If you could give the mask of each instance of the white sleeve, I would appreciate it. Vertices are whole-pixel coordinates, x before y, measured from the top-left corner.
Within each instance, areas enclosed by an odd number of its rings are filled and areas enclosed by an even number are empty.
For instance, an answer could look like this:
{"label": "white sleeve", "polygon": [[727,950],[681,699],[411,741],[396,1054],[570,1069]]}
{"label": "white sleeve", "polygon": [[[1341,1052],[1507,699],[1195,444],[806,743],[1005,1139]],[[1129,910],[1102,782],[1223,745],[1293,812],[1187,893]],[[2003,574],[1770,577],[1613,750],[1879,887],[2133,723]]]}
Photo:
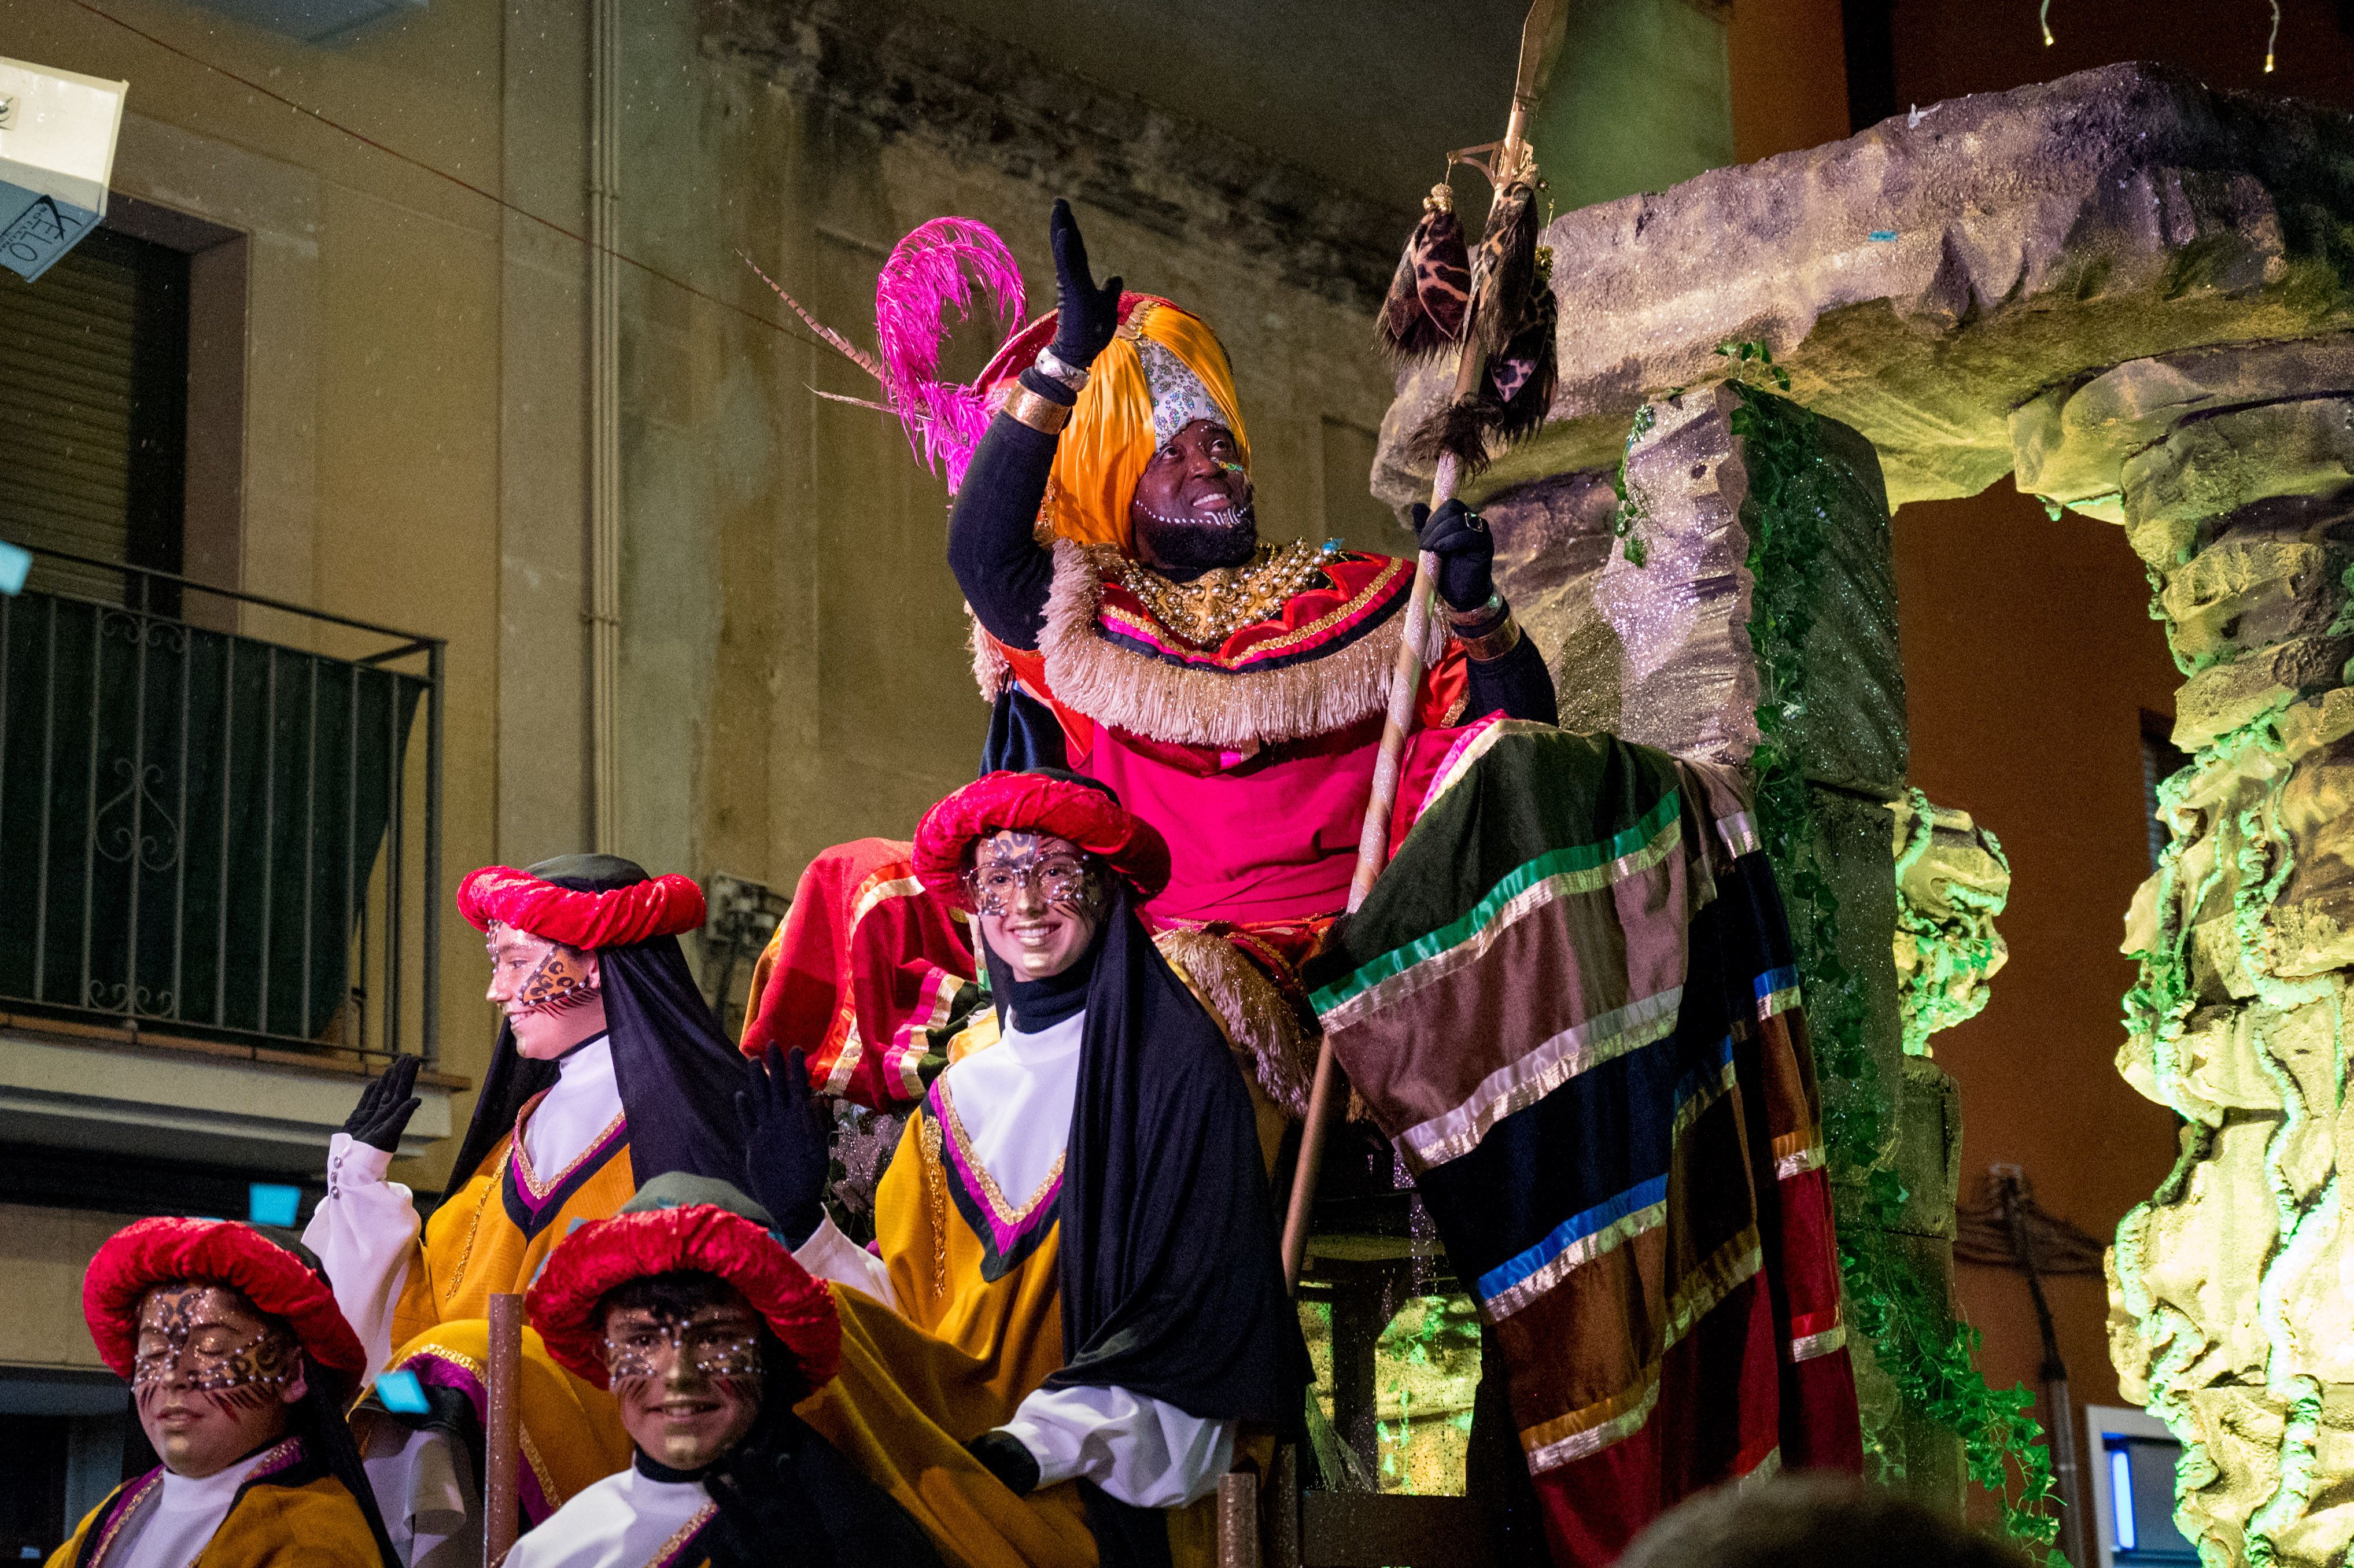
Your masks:
{"label": "white sleeve", "polygon": [[367,1378],[371,1381],[383,1372],[391,1353],[391,1323],[414,1253],[420,1224],[408,1188],[385,1180],[393,1156],[338,1131],[331,1140],[327,1166],[327,1193],[317,1207],[302,1238],[324,1266],[338,1305],[361,1340],[368,1357]]}
{"label": "white sleeve", "polygon": [[1003,1428],[1020,1440],[1038,1462],[1040,1487],[1083,1476],[1119,1500],[1141,1508],[1181,1508],[1211,1494],[1233,1463],[1235,1422],[1194,1417],[1168,1404],[1115,1387],[1039,1389],[1024,1399]]}
{"label": "white sleeve", "polygon": [[812,1276],[861,1291],[896,1311],[899,1309],[885,1262],[854,1243],[828,1216],[792,1255]]}

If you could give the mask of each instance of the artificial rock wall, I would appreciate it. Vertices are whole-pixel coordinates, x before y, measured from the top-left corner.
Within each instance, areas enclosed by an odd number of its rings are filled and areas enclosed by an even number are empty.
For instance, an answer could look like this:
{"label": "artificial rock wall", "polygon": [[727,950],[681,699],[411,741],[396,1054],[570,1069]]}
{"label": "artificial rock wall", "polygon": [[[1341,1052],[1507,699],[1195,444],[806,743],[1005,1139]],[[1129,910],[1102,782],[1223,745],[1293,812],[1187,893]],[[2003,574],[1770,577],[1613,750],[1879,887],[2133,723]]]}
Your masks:
{"label": "artificial rock wall", "polygon": [[[1930,1062],[1905,1060],[1900,982],[1890,935],[1900,924],[1887,800],[1902,792],[1906,768],[1904,711],[1889,558],[1889,505],[1872,444],[1836,421],[1814,420],[1800,475],[1790,472],[1795,456],[1742,433],[1744,408],[1760,390],[1725,383],[1658,396],[1636,419],[1622,472],[1578,471],[1513,487],[1481,503],[1498,541],[1498,582],[1553,666],[1564,726],[1609,731],[1677,754],[1738,765],[1751,763],[1761,742],[1761,708],[1800,773],[1810,840],[1796,851],[1827,885],[1828,896],[1790,903],[1801,952],[1816,943],[1850,979],[1840,990],[1859,1027],[1861,1058],[1827,1065],[1827,1105],[1884,1101],[1894,1112],[1874,1130],[1867,1165],[1894,1169],[1911,1196],[1885,1239],[1937,1293],[1950,1287],[1959,1128],[1950,1081]],[[1963,1481],[1956,1442],[1901,1404],[1864,1343],[1852,1338],[1869,1438],[1914,1496],[1956,1512]],[[1752,625],[1802,606],[1808,621],[1779,677],[1762,663]],[[1814,546],[1797,556],[1757,550],[1769,529],[1810,526]]]}
{"label": "artificial rock wall", "polygon": [[[2348,573],[2354,540],[2354,118],[2258,96],[2211,92],[2178,72],[2125,64],[2027,89],[1919,108],[1844,141],[1564,215],[1546,228],[1561,321],[1561,382],[1545,431],[1500,461],[1469,493],[1499,521],[1500,577],[1554,663],[1567,723],[1606,726],[1673,750],[1734,758],[1750,743],[1743,709],[1773,673],[1747,641],[1760,588],[1742,567],[1756,454],[1732,432],[1723,346],[1762,341],[1837,444],[1876,451],[1889,502],[1971,494],[2012,471],[2020,488],[2122,525],[2153,575],[2154,604],[2184,674],[2174,739],[2195,761],[2165,787],[2174,842],[2128,917],[2126,948],[2143,957],[2119,1066],[2135,1086],[2184,1117],[2182,1158],[2168,1182],[2120,1226],[2114,1255],[2113,1351],[2123,1378],[2186,1441],[2179,1520],[2210,1563],[2339,1564],[2354,1542],[2354,1330],[2341,1226],[2346,975],[2354,949],[2354,703]],[[1869,590],[1878,517],[1836,506],[1813,642],[1792,661],[1816,676],[1792,732],[1844,919],[1878,921],[1868,1039],[1904,1084],[1892,1157],[1913,1189],[1901,1233],[1933,1281],[1952,1230],[1954,1096],[1931,1060],[1904,1056],[1889,944],[1897,917],[1884,800],[1903,784],[1902,699]],[[1405,439],[1445,394],[1450,365],[1410,376],[1386,417],[1373,488],[1394,506],[1427,486]],[[1610,480],[1622,451],[1652,567],[1628,571]],[[1867,1429],[1901,1432],[1882,1408],[1866,1368]]]}
{"label": "artificial rock wall", "polygon": [[2152,577],[2154,605],[2181,672],[2174,740],[2194,761],[2160,789],[2171,843],[2133,903],[2124,946],[2142,968],[2117,1065],[2133,1086],[2183,1118],[2180,1160],[2163,1188],[2122,1222],[2110,1261],[2113,1351],[2128,1396],[2149,1404],[2184,1438],[2179,1520],[2195,1542],[2232,1562],[2339,1563],[2354,1539],[2354,1309],[2340,1192],[2354,1125],[2346,1109],[2346,991],[2354,956],[2354,693],[2345,683],[2354,636],[2345,573],[2354,561],[2354,338],[2340,334],[2290,343],[2221,346],[2128,362],[2034,400],[2014,417],[2021,484],[2075,495],[2122,523]]}

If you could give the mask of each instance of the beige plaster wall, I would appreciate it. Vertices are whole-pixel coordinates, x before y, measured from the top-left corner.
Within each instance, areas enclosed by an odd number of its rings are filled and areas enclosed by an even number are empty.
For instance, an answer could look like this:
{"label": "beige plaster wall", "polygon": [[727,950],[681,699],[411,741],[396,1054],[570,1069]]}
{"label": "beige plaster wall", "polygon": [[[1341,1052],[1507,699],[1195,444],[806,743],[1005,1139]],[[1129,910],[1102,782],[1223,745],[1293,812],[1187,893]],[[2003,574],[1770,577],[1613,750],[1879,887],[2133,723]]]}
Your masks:
{"label": "beige plaster wall", "polygon": [[[952,212],[990,222],[1022,259],[1034,312],[1053,302],[1044,222],[1055,185],[1011,175],[911,135],[887,139],[856,117],[801,101],[755,68],[706,49],[690,6],[637,12],[628,43],[623,247],[668,277],[624,274],[623,852],[663,870],[737,872],[789,888],[811,853],[864,833],[907,837],[925,805],[972,775],[988,717],[970,678],[961,600],[944,564],[946,490],[914,461],[894,420],[818,398],[811,388],[873,397],[872,381],[807,335],[737,256],[746,252],[839,331],[871,344],[873,280],[891,244],[921,220]],[[1269,537],[1349,535],[1356,544],[1396,550],[1406,538],[1363,493],[1373,435],[1391,392],[1364,313],[1285,283],[1273,264],[1207,235],[1104,209],[1074,191],[1098,269],[1204,312],[1235,360]],[[974,370],[992,342],[987,330],[958,338],[951,362]]]}
{"label": "beige plaster wall", "polygon": [[[0,35],[12,56],[131,82],[115,188],[249,235],[241,550],[240,588],[448,639],[442,857],[444,895],[471,866],[580,847],[579,724],[581,248],[418,164],[512,198],[568,229],[580,225],[585,59],[578,0],[442,0],[331,48],[311,47],[170,0],[122,0],[107,8],[169,48],[58,0],[0,0]],[[477,941],[442,899],[440,1022],[445,1067],[478,1076],[490,1042]],[[260,83],[357,132],[350,135],[242,87],[208,65]],[[248,629],[289,642],[312,635],[272,617]],[[422,1182],[440,1179],[430,1159],[407,1172]]]}
{"label": "beige plaster wall", "polygon": [[54,1369],[104,1370],[84,1323],[80,1304],[82,1278],[98,1247],[125,1222],[120,1215],[0,1203],[0,1278],[5,1281],[9,1311],[0,1315],[0,1365]]}

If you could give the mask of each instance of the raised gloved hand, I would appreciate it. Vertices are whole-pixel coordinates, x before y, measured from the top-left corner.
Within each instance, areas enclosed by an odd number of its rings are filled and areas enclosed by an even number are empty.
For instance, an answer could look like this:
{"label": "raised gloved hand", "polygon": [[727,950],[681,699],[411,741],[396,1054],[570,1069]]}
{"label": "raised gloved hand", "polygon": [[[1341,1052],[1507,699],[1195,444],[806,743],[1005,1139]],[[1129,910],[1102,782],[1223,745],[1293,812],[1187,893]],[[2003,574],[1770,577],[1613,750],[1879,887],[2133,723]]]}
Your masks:
{"label": "raised gloved hand", "polygon": [[402,1133],[422,1100],[412,1093],[422,1058],[414,1054],[398,1054],[384,1073],[368,1083],[341,1130],[355,1141],[386,1152],[397,1152]]}
{"label": "raised gloved hand", "polygon": [[771,1044],[764,1060],[748,1062],[748,1089],[735,1097],[746,1150],[746,1192],[774,1218],[788,1245],[797,1248],[805,1243],[824,1220],[822,1202],[830,1170],[831,1118],[810,1093],[803,1052],[797,1048],[787,1054]]}
{"label": "raised gloved hand", "polygon": [[1110,342],[1118,328],[1122,280],[1114,275],[1098,287],[1094,283],[1085,242],[1066,199],[1056,199],[1050,218],[1050,241],[1057,273],[1057,326],[1051,351],[1055,358],[1075,369],[1085,370]]}
{"label": "raised gloved hand", "polygon": [[1460,612],[1473,610],[1484,604],[1494,591],[1492,574],[1495,542],[1484,521],[1459,500],[1450,499],[1435,512],[1417,503],[1411,511],[1421,548],[1437,556],[1437,591],[1443,602]]}

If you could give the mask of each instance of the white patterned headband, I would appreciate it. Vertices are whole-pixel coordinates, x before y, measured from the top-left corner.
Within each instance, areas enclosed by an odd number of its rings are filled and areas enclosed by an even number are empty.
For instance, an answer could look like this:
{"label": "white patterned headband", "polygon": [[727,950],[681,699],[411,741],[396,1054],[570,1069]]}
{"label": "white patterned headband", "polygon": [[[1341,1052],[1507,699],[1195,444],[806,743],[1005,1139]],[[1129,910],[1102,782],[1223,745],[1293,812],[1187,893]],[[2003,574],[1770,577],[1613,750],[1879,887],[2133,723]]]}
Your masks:
{"label": "white patterned headband", "polygon": [[1173,351],[1153,339],[1139,337],[1136,345],[1151,399],[1155,450],[1165,447],[1182,429],[1197,419],[1207,419],[1225,426],[1228,419],[1200,378]]}

